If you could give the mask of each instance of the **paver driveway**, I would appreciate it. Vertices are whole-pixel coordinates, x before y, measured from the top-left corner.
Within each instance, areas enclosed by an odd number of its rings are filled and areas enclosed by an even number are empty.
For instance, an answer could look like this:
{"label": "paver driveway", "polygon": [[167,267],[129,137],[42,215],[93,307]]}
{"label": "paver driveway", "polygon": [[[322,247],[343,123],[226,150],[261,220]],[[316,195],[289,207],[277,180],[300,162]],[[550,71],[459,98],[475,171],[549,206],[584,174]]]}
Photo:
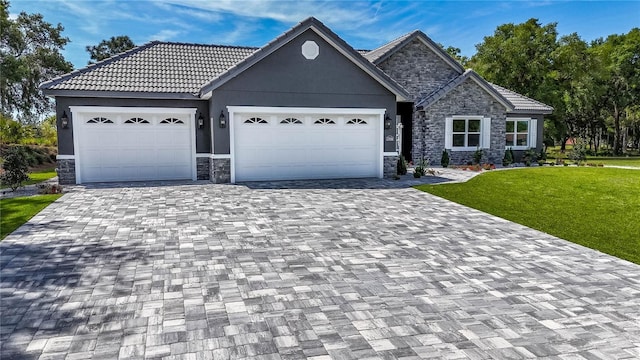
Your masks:
{"label": "paver driveway", "polygon": [[227,358],[456,358],[640,358],[640,267],[412,189],[385,189],[374,181],[369,183],[341,181],[275,184],[290,189],[278,189],[267,183],[244,186],[197,184],[140,187],[82,188],[66,195],[1,243],[2,358],[76,359],[165,357],[190,359]]}

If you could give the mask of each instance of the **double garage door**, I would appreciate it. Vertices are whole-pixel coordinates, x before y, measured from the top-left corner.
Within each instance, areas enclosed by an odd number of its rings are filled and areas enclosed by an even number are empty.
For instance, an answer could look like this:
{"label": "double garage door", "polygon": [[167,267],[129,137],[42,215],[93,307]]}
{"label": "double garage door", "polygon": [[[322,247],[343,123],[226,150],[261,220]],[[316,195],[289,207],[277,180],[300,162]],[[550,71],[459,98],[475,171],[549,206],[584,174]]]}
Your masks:
{"label": "double garage door", "polygon": [[76,175],[79,182],[129,181],[195,179],[195,144],[193,124],[194,109],[126,108],[110,108],[72,107],[76,158]]}
{"label": "double garage door", "polygon": [[291,179],[315,179],[377,177],[381,176],[382,157],[381,148],[382,135],[381,128],[381,115],[379,110],[358,109],[359,111],[343,109],[296,109],[288,109],[285,113],[282,108],[271,108],[254,111],[249,108],[229,108],[233,114],[233,157],[232,181],[282,180]]}

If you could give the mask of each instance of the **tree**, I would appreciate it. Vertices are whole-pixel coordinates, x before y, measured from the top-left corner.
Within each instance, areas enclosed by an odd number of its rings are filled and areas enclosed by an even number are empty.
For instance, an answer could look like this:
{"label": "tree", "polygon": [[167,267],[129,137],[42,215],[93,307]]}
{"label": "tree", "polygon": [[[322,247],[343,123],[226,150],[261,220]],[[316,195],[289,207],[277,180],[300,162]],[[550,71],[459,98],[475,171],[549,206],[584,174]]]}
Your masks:
{"label": "tree", "polygon": [[62,35],[64,28],[59,24],[54,26],[44,21],[42,14],[29,14],[22,12],[14,19],[9,18],[9,2],[5,0],[0,0],[0,112],[9,117],[14,117],[24,123],[35,123],[37,116],[52,110],[52,102],[37,88],[41,83],[52,78],[71,71],[73,67],[71,63],[65,60],[61,51],[70,40]]}
{"label": "tree", "polygon": [[25,155],[23,151],[20,147],[13,147],[4,154],[4,161],[2,165],[4,171],[0,177],[0,181],[4,184],[9,186],[13,191],[22,186],[23,183],[29,179],[28,174],[28,163]]}
{"label": "tree", "polygon": [[108,40],[102,40],[98,45],[92,46],[86,46],[86,51],[89,52],[91,60],[87,63],[91,64],[95,62],[101,61],[108,58],[133,48],[136,46],[133,42],[127,35],[123,36],[112,37]]}
{"label": "tree", "polygon": [[518,24],[510,23],[498,26],[493,35],[484,37],[483,42],[476,45],[477,53],[469,60],[469,65],[482,76],[489,81],[493,82],[527,96],[544,102],[553,105],[554,93],[548,89],[553,86],[548,76],[552,69],[551,54],[557,47],[557,39],[556,23],[552,23],[542,26],[537,19],[532,18],[524,23]]}
{"label": "tree", "polygon": [[439,43],[437,44],[443,49],[452,57],[460,63],[461,65],[466,67],[469,61],[469,58],[465,56],[461,55],[461,50],[462,49],[451,46],[445,47],[443,44]]}
{"label": "tree", "polygon": [[603,70],[598,80],[606,90],[602,96],[603,107],[612,119],[614,132],[613,151],[615,155],[621,155],[624,149],[622,125],[628,112],[628,109],[640,103],[640,28],[634,28],[628,34],[607,36],[606,40],[600,39],[593,42],[591,46],[593,53]]}

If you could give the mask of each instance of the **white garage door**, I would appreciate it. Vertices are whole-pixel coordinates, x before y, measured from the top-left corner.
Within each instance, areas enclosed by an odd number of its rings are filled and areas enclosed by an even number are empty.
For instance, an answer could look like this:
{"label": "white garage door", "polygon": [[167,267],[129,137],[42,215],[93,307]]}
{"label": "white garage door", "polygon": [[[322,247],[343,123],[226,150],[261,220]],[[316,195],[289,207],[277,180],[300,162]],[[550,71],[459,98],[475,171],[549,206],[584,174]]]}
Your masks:
{"label": "white garage door", "polygon": [[176,109],[122,108],[100,111],[96,109],[85,109],[81,111],[72,108],[74,123],[74,135],[76,158],[76,174],[79,182],[128,181],[194,179],[194,132],[191,125],[193,109]]}
{"label": "white garage door", "polygon": [[347,178],[368,177],[381,177],[381,115],[373,113],[378,111],[343,113],[345,109],[339,109],[342,113],[332,113],[319,108],[314,114],[308,110],[303,113],[292,111],[285,112],[282,108],[272,108],[272,112],[238,112],[233,114],[234,162],[234,181]]}

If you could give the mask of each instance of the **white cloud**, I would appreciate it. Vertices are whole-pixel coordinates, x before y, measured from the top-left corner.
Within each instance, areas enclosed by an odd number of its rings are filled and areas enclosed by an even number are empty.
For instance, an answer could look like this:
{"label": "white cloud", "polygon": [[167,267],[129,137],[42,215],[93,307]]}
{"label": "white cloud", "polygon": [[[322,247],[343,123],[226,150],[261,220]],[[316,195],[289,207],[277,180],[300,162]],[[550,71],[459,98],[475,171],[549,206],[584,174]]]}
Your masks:
{"label": "white cloud", "polygon": [[173,39],[175,39],[177,36],[182,34],[182,32],[181,31],[164,29],[155,34],[150,36],[149,39],[150,41],[154,40],[161,41],[167,41]]}

